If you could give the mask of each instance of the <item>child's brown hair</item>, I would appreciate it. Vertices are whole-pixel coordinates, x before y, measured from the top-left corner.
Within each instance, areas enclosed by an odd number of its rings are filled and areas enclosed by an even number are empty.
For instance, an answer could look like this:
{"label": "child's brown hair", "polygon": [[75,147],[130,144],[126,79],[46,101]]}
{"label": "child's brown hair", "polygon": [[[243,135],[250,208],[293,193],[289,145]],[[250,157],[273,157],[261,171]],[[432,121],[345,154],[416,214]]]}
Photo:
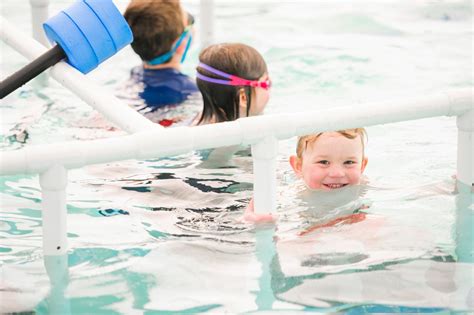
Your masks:
{"label": "child's brown hair", "polygon": [[[223,43],[209,46],[202,51],[199,56],[199,61],[207,65],[224,72],[233,75],[249,80],[257,80],[267,72],[267,66],[261,54],[254,48],[244,44],[238,43]],[[239,118],[239,91],[243,89],[248,101],[246,112],[248,117],[251,105],[251,93],[252,87],[246,86],[233,86],[221,85],[216,88],[216,84],[204,81],[197,78],[197,85],[203,96],[204,109],[199,122],[214,118],[216,122],[231,121],[235,120]],[[211,78],[221,79],[221,77],[209,72],[202,68],[198,67],[197,72]]]}
{"label": "child's brown hair", "polygon": [[133,49],[140,57],[143,61],[149,61],[156,57],[164,54],[171,50],[173,44],[176,40],[184,31],[183,18],[183,12],[179,0],[132,0],[125,11],[124,16],[132,31],[134,39],[131,45]]}

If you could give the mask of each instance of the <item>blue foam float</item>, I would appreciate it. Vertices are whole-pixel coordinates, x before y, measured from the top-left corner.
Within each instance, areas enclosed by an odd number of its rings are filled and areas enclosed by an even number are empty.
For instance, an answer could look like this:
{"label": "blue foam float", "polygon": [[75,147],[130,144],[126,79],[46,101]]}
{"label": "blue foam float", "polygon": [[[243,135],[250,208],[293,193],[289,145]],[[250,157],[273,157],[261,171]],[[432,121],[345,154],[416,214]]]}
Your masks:
{"label": "blue foam float", "polygon": [[130,28],[124,18],[111,0],[80,0],[46,21],[43,25],[44,30],[48,39],[57,45],[0,83],[0,95],[2,99],[9,94],[45,70],[63,59],[76,69],[85,74],[91,71],[104,61],[132,42],[133,36]]}
{"label": "blue foam float", "polygon": [[47,21],[43,25],[46,35],[51,42],[54,42],[61,46],[67,56],[67,62],[72,66],[85,74],[96,68],[101,63],[116,53],[125,46],[132,42],[133,36],[129,26],[121,14],[111,0],[80,0]]}

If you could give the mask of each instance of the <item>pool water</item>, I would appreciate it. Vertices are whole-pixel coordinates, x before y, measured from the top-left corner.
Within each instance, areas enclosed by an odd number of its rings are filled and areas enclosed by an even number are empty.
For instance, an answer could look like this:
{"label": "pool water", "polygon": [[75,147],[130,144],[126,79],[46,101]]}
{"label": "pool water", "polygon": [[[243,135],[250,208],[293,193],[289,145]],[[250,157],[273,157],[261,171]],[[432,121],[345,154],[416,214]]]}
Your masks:
{"label": "pool water", "polygon": [[[442,117],[369,127],[367,183],[329,194],[307,194],[292,173],[287,158],[294,152],[296,138],[279,142],[278,173],[278,220],[274,226],[256,227],[241,221],[241,215],[252,194],[252,160],[248,150],[240,151],[226,167],[212,168],[205,164],[199,151],[162,159],[119,161],[68,171],[68,257],[42,257],[41,196],[37,175],[0,176],[0,275],[0,311],[73,314],[294,313],[446,313],[450,312],[469,313],[474,312],[473,268],[473,187],[455,188],[457,129],[454,117]],[[246,42],[264,54],[274,86],[266,114],[321,109],[345,105],[357,112],[359,104],[418,96],[458,87],[472,87],[472,4],[468,1],[242,1],[238,4],[216,0],[216,42]],[[39,81],[25,86],[1,102],[1,150],[14,150],[36,144],[93,139],[124,135],[123,131],[104,127],[104,120],[86,104],[52,80],[46,88]],[[90,73],[90,78],[113,93],[127,77],[131,67],[140,63],[129,47]],[[29,1],[1,1],[2,14],[29,33]],[[24,65],[25,59],[1,42],[1,78]],[[192,76],[200,47],[195,45],[182,69]],[[323,224],[356,212],[357,220],[329,226]],[[185,7],[199,19],[199,1],[183,1]],[[51,14],[73,2],[55,0],[51,5]],[[115,1],[123,9],[128,1]]]}

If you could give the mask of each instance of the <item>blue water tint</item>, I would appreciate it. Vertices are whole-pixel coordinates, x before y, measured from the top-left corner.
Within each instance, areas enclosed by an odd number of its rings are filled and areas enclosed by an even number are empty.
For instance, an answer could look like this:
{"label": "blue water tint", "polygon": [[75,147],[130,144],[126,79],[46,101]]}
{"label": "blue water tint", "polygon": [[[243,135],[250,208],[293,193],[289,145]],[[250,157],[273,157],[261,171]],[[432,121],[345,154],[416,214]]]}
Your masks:
{"label": "blue water tint", "polygon": [[152,237],[156,239],[164,239],[169,237],[169,235],[160,231],[156,230],[148,230],[148,232],[150,235]]}
{"label": "blue water tint", "polygon": [[[67,314],[71,309],[75,315],[77,313],[82,314],[108,314],[112,315],[116,314],[118,315],[122,313],[108,309],[112,305],[118,302],[123,301],[123,298],[118,298],[115,296],[105,294],[100,296],[92,297],[74,298],[66,300],[67,306],[64,310],[62,308],[63,314]],[[45,301],[40,304],[36,310],[36,314],[51,314],[49,301]]]}
{"label": "blue water tint", "polygon": [[474,264],[474,213],[473,209],[474,205],[474,194],[472,191],[473,187],[458,182],[457,187],[459,191],[455,198],[456,204],[456,228],[454,232],[454,237],[456,241],[455,254],[457,261]]}
{"label": "blue water tint", "polygon": [[42,214],[41,215],[41,210],[33,209],[23,208],[19,208],[18,211],[23,215],[27,217],[36,218],[41,218]]}
{"label": "blue water tint", "polygon": [[144,257],[148,252],[149,254],[149,250],[146,250],[138,248],[129,248],[124,250],[124,253],[130,254],[131,256]]}
{"label": "blue water tint", "polygon": [[398,306],[382,305],[360,305],[362,306],[357,306],[346,310],[345,314],[350,315],[364,314],[383,313],[391,313],[389,314],[398,313],[408,313],[412,314],[427,313],[441,313],[447,310],[440,308],[419,308]]}
{"label": "blue water tint", "polygon": [[27,196],[23,192],[26,191],[41,192],[37,187],[25,186],[17,186],[21,189],[24,189],[24,191],[11,187],[10,183],[15,183],[22,179],[33,180],[37,180],[37,175],[14,175],[12,176],[0,176],[0,192],[8,193],[13,196],[27,199],[37,203],[41,202],[41,199]]}
{"label": "blue water tint", "polygon": [[94,249],[82,248],[73,251],[69,256],[69,260],[68,264],[70,268],[78,264],[85,262],[95,265],[100,266],[106,264],[108,259],[114,259],[117,255],[118,252],[115,250],[111,250],[106,248],[98,249]]}
{"label": "blue water tint", "polygon": [[222,305],[216,304],[212,304],[214,305],[205,305],[197,307],[185,309],[181,309],[176,311],[170,311],[162,310],[164,311],[157,310],[149,311],[145,311],[144,314],[150,315],[154,314],[161,315],[168,315],[189,314],[196,314],[203,313],[214,310],[220,307]]}
{"label": "blue water tint", "polygon": [[86,214],[93,217],[98,217],[102,216],[101,211],[103,211],[96,208],[92,207],[95,206],[96,201],[91,200],[93,201],[87,201],[91,203],[91,207],[84,208],[82,207],[77,207],[70,204],[67,204],[67,208],[68,214]]}
{"label": "blue water tint", "polygon": [[13,235],[23,235],[28,234],[32,232],[32,230],[28,229],[19,229],[17,226],[16,222],[8,221],[6,220],[2,222],[7,225],[9,227],[6,231],[8,234]]}
{"label": "blue water tint", "polygon": [[100,267],[100,266],[104,266],[112,262],[117,260],[121,254],[126,254],[127,257],[144,257],[150,251],[146,249],[134,248],[126,249],[122,251],[119,251],[106,248],[81,248],[72,251],[68,256],[68,262],[69,268],[79,264],[87,262],[88,264]]}

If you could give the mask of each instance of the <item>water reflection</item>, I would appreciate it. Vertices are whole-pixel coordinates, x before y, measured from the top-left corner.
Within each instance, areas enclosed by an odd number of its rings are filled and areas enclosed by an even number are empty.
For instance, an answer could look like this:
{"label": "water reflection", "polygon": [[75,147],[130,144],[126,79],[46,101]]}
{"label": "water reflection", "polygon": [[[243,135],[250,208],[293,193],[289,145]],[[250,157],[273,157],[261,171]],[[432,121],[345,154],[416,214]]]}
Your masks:
{"label": "water reflection", "polygon": [[44,262],[51,286],[50,291],[46,301],[48,313],[58,315],[65,314],[63,315],[71,314],[70,304],[66,297],[66,292],[69,282],[68,255],[63,255],[59,256],[44,256]]}
{"label": "water reflection", "polygon": [[[430,231],[430,227],[419,222],[419,226],[402,225],[391,217],[371,213],[376,209],[366,209],[367,215],[363,220],[349,224],[320,228],[303,234],[299,233],[300,237],[291,236],[287,232],[276,244],[276,256],[272,263],[274,275],[272,279],[276,297],[289,302],[320,308],[344,309],[355,314],[370,312],[435,312],[447,309],[465,311],[474,310],[473,281],[474,267],[472,263],[473,243],[473,195],[470,187],[464,187],[464,191],[460,190],[455,196],[456,204],[455,218],[453,222],[456,259],[450,252],[438,247],[435,236]],[[417,198],[409,200],[432,199],[437,195],[426,194],[426,187],[421,187]],[[307,215],[317,215],[318,211],[313,211]],[[408,213],[400,214],[409,218]],[[411,196],[417,194],[412,191]],[[324,215],[319,218],[325,220]]]}
{"label": "water reflection", "polygon": [[[458,182],[457,185],[458,194],[456,196],[456,204],[455,237],[456,247],[455,251],[458,261],[470,263],[474,263],[474,234],[473,230],[474,224],[474,195],[473,186],[466,185],[462,183]],[[471,284],[472,283],[472,276],[471,279]]]}
{"label": "water reflection", "polygon": [[441,263],[430,260],[416,260],[410,262],[386,266],[379,270],[374,270],[366,272],[347,273],[328,275],[318,278],[304,278],[300,284],[279,295],[284,300],[320,307],[322,303],[315,303],[314,300],[333,301],[338,301],[346,303],[395,305],[418,308],[456,309],[465,311],[473,309],[472,298],[472,282],[466,281],[474,270],[472,265],[460,263]]}
{"label": "water reflection", "polygon": [[276,255],[274,241],[274,228],[265,227],[255,230],[255,236],[256,240],[255,247],[255,254],[261,266],[261,274],[258,281],[259,285],[255,302],[259,311],[266,310],[271,310],[276,299],[271,283],[272,273],[271,263]]}
{"label": "water reflection", "polygon": [[[258,261],[253,253],[253,246],[238,246],[231,244],[221,244],[211,241],[190,241],[178,240],[162,243],[143,260],[131,267],[131,271],[150,274],[155,280],[157,285],[149,290],[149,295],[155,297],[144,306],[145,310],[163,310],[181,312],[198,309],[205,306],[211,308],[225,310],[231,313],[237,313],[255,310],[255,292],[259,291],[259,279],[261,272]],[[236,291],[240,295],[236,298]]]}

